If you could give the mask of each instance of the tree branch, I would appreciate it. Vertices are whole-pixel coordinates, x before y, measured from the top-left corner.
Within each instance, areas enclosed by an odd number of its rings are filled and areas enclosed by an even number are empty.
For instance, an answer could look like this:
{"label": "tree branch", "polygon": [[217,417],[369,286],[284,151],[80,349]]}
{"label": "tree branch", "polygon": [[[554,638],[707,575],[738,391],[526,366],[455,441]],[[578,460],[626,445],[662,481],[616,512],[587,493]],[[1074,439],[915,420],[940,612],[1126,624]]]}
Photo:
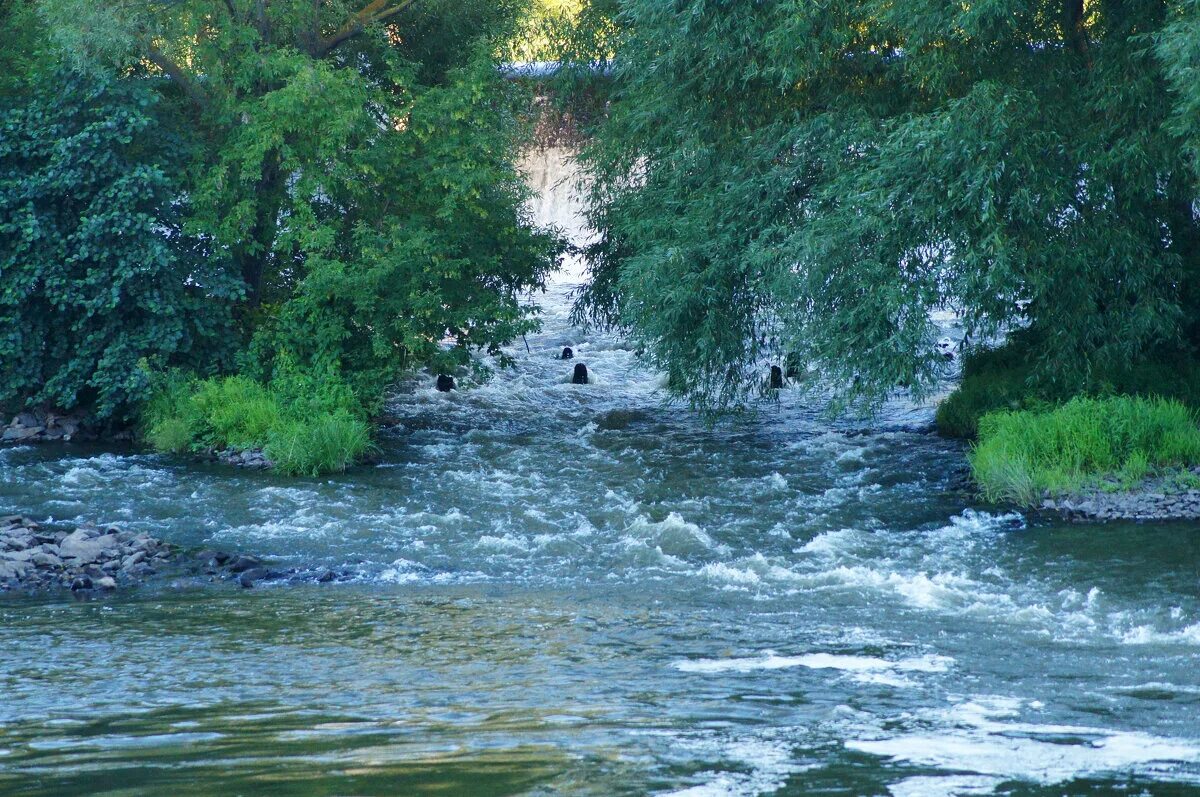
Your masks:
{"label": "tree branch", "polygon": [[154,45],[147,46],[146,59],[157,66],[177,84],[198,107],[205,108],[209,106],[210,100],[208,96],[200,86],[176,63]]}
{"label": "tree branch", "polygon": [[318,42],[313,49],[312,55],[317,58],[322,57],[341,44],[359,34],[368,26],[384,22],[396,16],[415,4],[418,0],[402,0],[389,8],[386,0],[373,0],[366,7],[354,15],[331,36]]}

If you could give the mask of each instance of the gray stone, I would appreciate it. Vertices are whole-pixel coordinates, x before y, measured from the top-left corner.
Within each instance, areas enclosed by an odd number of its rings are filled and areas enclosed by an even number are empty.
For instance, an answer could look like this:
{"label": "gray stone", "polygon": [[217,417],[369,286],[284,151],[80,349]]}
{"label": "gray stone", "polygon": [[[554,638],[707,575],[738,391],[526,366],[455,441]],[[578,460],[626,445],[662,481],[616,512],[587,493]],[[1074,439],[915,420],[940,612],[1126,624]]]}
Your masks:
{"label": "gray stone", "polygon": [[24,534],[10,534],[3,538],[3,547],[8,550],[13,551],[24,550],[34,545],[35,541],[32,535]]}
{"label": "gray stone", "polygon": [[13,427],[9,426],[0,436],[0,440],[13,442],[34,438],[43,432],[42,427],[33,427],[29,428],[21,427]]}
{"label": "gray stone", "polygon": [[113,555],[118,544],[115,536],[100,536],[92,538],[85,529],[78,529],[63,540],[60,545],[60,556],[65,559],[74,559],[76,564],[82,565],[95,562],[104,557]]}
{"label": "gray stone", "polygon": [[238,579],[240,585],[244,588],[252,588],[256,582],[268,576],[269,572],[266,568],[256,567],[241,573]]}
{"label": "gray stone", "polygon": [[117,586],[115,579],[110,576],[106,576],[99,579],[95,582],[95,586],[100,589],[107,590],[114,590]]}
{"label": "gray stone", "polygon": [[53,554],[40,551],[33,554],[30,560],[33,564],[41,568],[48,568],[57,569],[63,566],[61,558]]}
{"label": "gray stone", "polygon": [[22,412],[15,417],[11,426],[24,427],[40,427],[42,424],[38,417],[32,412]]}
{"label": "gray stone", "polygon": [[32,567],[28,562],[22,561],[13,561],[0,559],[0,581],[9,580],[18,580],[24,577]]}
{"label": "gray stone", "polygon": [[229,570],[234,573],[238,573],[262,566],[263,562],[256,557],[245,555],[238,555],[228,566]]}

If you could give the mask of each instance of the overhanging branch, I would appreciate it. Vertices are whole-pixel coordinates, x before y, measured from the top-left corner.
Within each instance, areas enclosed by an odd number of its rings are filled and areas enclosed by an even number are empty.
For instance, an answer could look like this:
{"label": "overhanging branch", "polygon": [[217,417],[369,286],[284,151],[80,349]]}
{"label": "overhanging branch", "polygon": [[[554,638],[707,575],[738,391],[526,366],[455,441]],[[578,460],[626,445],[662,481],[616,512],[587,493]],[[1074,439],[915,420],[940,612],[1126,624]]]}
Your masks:
{"label": "overhanging branch", "polygon": [[175,62],[154,45],[149,45],[146,52],[146,58],[171,78],[198,107],[205,108],[209,106],[210,100],[205,91]]}
{"label": "overhanging branch", "polygon": [[389,6],[387,0],[373,0],[367,6],[356,14],[328,38],[320,40],[314,47],[312,53],[314,57],[322,57],[341,44],[359,34],[369,26],[385,22],[396,16],[415,4],[418,0],[402,0]]}

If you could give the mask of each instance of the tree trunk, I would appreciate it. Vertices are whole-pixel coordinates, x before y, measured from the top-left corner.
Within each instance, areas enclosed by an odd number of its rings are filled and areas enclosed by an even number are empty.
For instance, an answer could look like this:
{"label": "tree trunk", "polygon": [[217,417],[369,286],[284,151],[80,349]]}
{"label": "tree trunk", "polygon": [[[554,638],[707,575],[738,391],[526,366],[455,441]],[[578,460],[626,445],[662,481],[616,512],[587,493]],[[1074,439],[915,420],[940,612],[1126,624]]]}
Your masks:
{"label": "tree trunk", "polygon": [[274,239],[277,231],[283,180],[279,154],[272,150],[264,159],[259,180],[256,185],[256,207],[255,220],[247,240],[241,248],[240,260],[241,274],[246,286],[246,305],[251,308],[256,308],[262,304],[266,267],[274,258]]}

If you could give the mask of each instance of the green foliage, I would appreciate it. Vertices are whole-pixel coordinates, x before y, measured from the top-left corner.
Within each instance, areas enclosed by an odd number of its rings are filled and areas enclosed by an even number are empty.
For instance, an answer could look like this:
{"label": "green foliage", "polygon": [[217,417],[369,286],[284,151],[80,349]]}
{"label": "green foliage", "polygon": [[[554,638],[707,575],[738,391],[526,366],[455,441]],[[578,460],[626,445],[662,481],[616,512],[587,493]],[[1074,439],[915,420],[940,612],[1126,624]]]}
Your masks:
{"label": "green foliage", "polygon": [[1059,407],[1045,411],[999,411],[984,416],[979,423],[979,440],[969,454],[972,471],[987,499],[1035,505],[1045,490],[1058,495],[1096,484],[1108,476],[1127,489],[1140,483],[1153,469],[1188,466],[1200,463],[1200,433],[1194,412],[1175,400],[1128,397],[1114,397],[1101,399],[1076,398]]}
{"label": "green foliage", "polygon": [[346,469],[372,448],[366,411],[349,386],[335,373],[304,372],[296,368],[287,354],[277,358],[277,376],[267,385],[244,376],[196,379],[174,372],[161,376],[144,408],[141,424],[143,438],[158,451],[174,453],[212,449],[263,449],[280,472],[289,475],[313,475]]}
{"label": "green foliage", "polygon": [[325,472],[344,471],[372,447],[366,422],[345,412],[331,414],[323,414],[311,419],[291,420],[272,429],[266,447],[266,452],[279,471],[287,475],[302,475],[315,476]]}
{"label": "green foliage", "polygon": [[85,76],[59,70],[42,73],[36,89],[0,98],[0,401],[88,408],[101,418],[120,418],[148,395],[147,361],[159,366],[185,364],[203,368],[220,361],[230,339],[231,305],[238,295],[238,285],[222,272],[220,252],[183,232],[178,195],[167,173],[172,142],[155,119],[154,95],[146,83]]}
{"label": "green foliage", "polygon": [[936,418],[939,432],[945,436],[967,439],[976,437],[979,419],[987,413],[1002,409],[1044,409],[1064,402],[1076,395],[1098,396],[1121,395],[1172,398],[1192,407],[1200,407],[1200,361],[1187,352],[1166,350],[1155,352],[1155,357],[1132,363],[1108,363],[1076,381],[1056,380],[1039,380],[1033,353],[1038,343],[1027,333],[1016,333],[1000,348],[978,350],[968,355],[964,363],[962,381],[952,394],[938,404]]}
{"label": "green foliage", "polygon": [[[203,374],[229,371],[234,358],[246,376],[302,371],[375,397],[405,369],[463,363],[472,349],[492,351],[535,326],[534,306],[518,298],[539,285],[563,249],[556,235],[534,228],[525,208],[526,191],[514,164],[528,125],[529,93],[502,78],[494,67],[525,13],[523,0],[421,0],[417,3],[199,0],[165,3],[95,3],[88,0],[18,0],[0,5],[6,45],[0,49],[0,402],[85,406],[119,421],[150,395],[149,372],[177,366]],[[214,407],[200,412],[214,444],[261,438],[270,421],[270,400],[250,398],[249,381],[207,386]],[[178,447],[182,425],[158,429],[164,448]],[[222,418],[218,404],[229,399],[240,409],[239,418]],[[364,402],[323,397],[361,416]],[[273,360],[281,348],[293,353],[286,365]],[[286,403],[299,406],[297,387]]]}
{"label": "green foliage", "polygon": [[186,226],[231,254],[230,273],[245,284],[245,302],[239,309],[242,337],[261,361],[247,363],[247,371],[271,371],[274,351],[288,348],[301,367],[321,372],[332,368],[362,391],[378,391],[406,369],[462,363],[475,347],[492,351],[534,326],[533,307],[517,297],[538,286],[562,249],[557,237],[533,227],[523,204],[527,194],[515,166],[530,97],[497,73],[497,55],[516,32],[525,7],[521,0],[420,0],[416,3],[188,0],[166,4],[97,4],[87,0],[42,0],[38,8],[60,46],[80,69],[169,77],[154,82],[186,142],[185,187],[191,202]]}
{"label": "green foliage", "polygon": [[191,398],[202,424],[199,439],[206,445],[221,449],[226,448],[244,449],[261,446],[269,433],[280,421],[281,411],[276,396],[261,384],[241,375],[201,381]]}
{"label": "green foliage", "polygon": [[735,0],[731,2],[626,0],[616,15],[613,103],[585,157],[592,179],[591,216],[601,238],[591,254],[593,280],[577,309],[583,318],[626,326],[678,391],[711,408],[737,405],[760,389],[765,360],[777,362],[793,350],[816,365],[843,404],[874,405],[903,385],[926,396],[944,374],[928,313],[943,307],[959,311],[973,340],[1026,324],[1038,333],[1030,357],[1030,380],[1069,394],[1098,370],[1142,360],[1166,343],[1188,349],[1200,339],[1197,197],[1197,4],[1002,0],[965,4],[878,0]]}

